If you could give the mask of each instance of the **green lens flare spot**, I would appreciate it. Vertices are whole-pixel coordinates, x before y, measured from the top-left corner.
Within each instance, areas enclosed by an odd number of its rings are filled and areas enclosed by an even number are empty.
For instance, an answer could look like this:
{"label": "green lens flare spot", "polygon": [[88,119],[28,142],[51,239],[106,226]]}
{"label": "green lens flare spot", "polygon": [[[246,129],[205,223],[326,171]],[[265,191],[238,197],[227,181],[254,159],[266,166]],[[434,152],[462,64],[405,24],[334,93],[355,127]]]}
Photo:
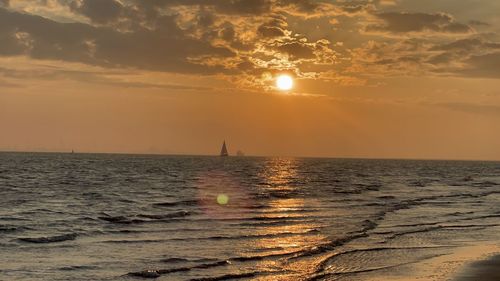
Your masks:
{"label": "green lens flare spot", "polygon": [[227,195],[223,194],[219,194],[217,197],[217,203],[220,205],[226,205],[229,201],[229,197]]}

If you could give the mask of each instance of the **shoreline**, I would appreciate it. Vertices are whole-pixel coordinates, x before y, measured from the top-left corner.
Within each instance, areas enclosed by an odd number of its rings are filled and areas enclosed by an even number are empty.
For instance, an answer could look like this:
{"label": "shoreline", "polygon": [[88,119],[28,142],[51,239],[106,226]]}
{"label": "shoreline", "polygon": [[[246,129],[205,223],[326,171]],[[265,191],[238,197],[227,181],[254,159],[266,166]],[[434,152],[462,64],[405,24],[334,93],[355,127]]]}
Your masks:
{"label": "shoreline", "polygon": [[[429,259],[402,267],[398,270],[388,272],[367,278],[366,280],[377,281],[419,281],[423,280],[434,281],[441,281],[445,280],[456,281],[475,281],[479,280],[490,281],[497,281],[500,274],[500,243],[493,241],[488,241],[481,245],[459,246],[451,253]],[[488,279],[490,275],[494,277]]]}

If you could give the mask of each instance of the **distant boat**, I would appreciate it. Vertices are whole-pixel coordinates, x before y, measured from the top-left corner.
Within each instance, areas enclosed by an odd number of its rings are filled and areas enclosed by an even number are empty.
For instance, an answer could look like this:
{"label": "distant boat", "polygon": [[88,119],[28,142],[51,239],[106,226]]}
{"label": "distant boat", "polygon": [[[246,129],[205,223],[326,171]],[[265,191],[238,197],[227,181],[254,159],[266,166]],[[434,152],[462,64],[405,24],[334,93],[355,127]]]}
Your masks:
{"label": "distant boat", "polygon": [[74,154],[75,153],[73,149],[71,152],[71,154]]}
{"label": "distant boat", "polygon": [[241,157],[245,156],[244,152],[240,150],[238,150],[236,154],[237,156]]}
{"label": "distant boat", "polygon": [[221,157],[225,157],[229,156],[226,145],[225,141],[224,140],[222,147],[220,155]]}

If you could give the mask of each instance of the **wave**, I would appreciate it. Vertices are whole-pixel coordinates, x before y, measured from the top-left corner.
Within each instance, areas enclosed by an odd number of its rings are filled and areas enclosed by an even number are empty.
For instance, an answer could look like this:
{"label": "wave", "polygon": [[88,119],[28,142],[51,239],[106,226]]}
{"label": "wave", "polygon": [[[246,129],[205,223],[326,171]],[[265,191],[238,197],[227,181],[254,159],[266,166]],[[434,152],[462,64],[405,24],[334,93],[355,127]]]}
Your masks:
{"label": "wave", "polygon": [[310,229],[310,230],[299,232],[281,232],[277,233],[257,234],[244,235],[232,236],[215,236],[195,238],[174,238],[169,240],[181,241],[198,240],[233,240],[261,238],[279,238],[293,236],[313,234],[319,233],[319,229]]}
{"label": "wave", "polygon": [[[447,222],[440,222],[429,225],[436,225],[430,227],[399,232],[385,232],[387,233],[380,232],[376,234],[393,234],[386,238],[387,240],[382,243],[387,243],[388,241],[396,238],[402,236],[412,234],[423,233],[430,232],[442,229],[460,229],[473,228],[484,229],[484,228],[500,226],[500,224],[479,224],[457,225],[446,225]],[[477,219],[483,217],[476,217],[472,218],[467,218],[454,220],[448,222],[456,222],[472,220]],[[498,217],[491,215],[489,216],[482,216],[488,218],[494,217]]]}
{"label": "wave", "polygon": [[391,251],[398,250],[419,250],[434,249],[453,248],[453,246],[423,246],[419,247],[382,247],[362,249],[355,249],[341,252],[331,255],[318,264],[317,267],[316,273],[323,272],[326,268],[327,264],[333,260],[345,255],[356,253],[373,252]]}
{"label": "wave", "polygon": [[112,216],[103,212],[104,216],[99,216],[98,219],[117,224],[139,224],[151,222],[167,222],[171,219],[181,219],[191,215],[191,213],[187,211],[180,211],[171,213],[163,214],[139,214],[133,217],[119,216]]}
{"label": "wave", "polygon": [[284,253],[279,253],[263,255],[247,256],[243,256],[235,257],[228,259],[231,261],[241,262],[250,261],[258,261],[266,259],[282,257],[288,255],[293,254],[296,252],[290,253],[286,252]]}
{"label": "wave", "polygon": [[307,279],[309,281],[323,280],[324,279],[330,276],[347,275],[357,274],[362,273],[366,273],[376,271],[383,270],[400,267],[401,266],[412,264],[419,262],[423,260],[438,257],[443,255],[439,254],[436,254],[434,255],[429,255],[424,258],[418,259],[414,261],[398,263],[393,265],[374,267],[356,270],[341,272],[329,272],[325,273],[317,274],[314,276]]}
{"label": "wave", "polygon": [[205,262],[214,262],[218,260],[214,259],[208,258],[195,259],[181,258],[173,257],[175,258],[170,258],[162,259],[161,262],[168,263],[183,263],[192,262],[196,263]]}
{"label": "wave", "polygon": [[[148,215],[140,214],[133,217],[119,216],[112,216],[103,212],[104,215],[98,217],[98,219],[117,224],[133,224],[156,223],[160,222],[165,223],[187,221],[194,223],[205,222],[212,222],[213,218],[192,218],[190,211],[188,215],[184,210],[177,213],[162,215]],[[262,224],[262,222],[266,222],[275,223],[279,221],[279,223],[306,222],[310,222],[316,219],[324,219],[331,218],[328,216],[321,216],[317,215],[315,216],[269,216],[239,217],[217,218],[218,221],[232,222],[236,222],[236,224],[242,224],[253,223]]]}
{"label": "wave", "polygon": [[155,214],[139,214],[138,217],[142,217],[150,219],[159,220],[170,218],[174,218],[185,217],[191,215],[191,213],[187,211],[177,211],[179,212],[175,212],[166,214],[159,214],[161,215]]}
{"label": "wave", "polygon": [[147,278],[157,278],[161,276],[161,274],[156,270],[143,270],[145,271],[135,272],[131,272],[127,274],[129,276]]}
{"label": "wave", "polygon": [[31,228],[25,227],[16,226],[6,225],[0,225],[0,233],[7,233],[21,231],[26,230]]}
{"label": "wave", "polygon": [[[464,194],[453,194],[455,195],[440,196],[426,197],[408,200],[396,203],[389,207],[387,209],[376,214],[372,220],[367,220],[363,221],[361,230],[349,233],[347,236],[336,239],[324,244],[285,255],[291,255],[290,259],[294,259],[312,256],[331,251],[338,247],[355,240],[369,236],[371,231],[377,228],[380,222],[385,218],[387,214],[395,212],[399,210],[411,208],[412,205],[415,205],[425,200],[442,197],[457,197],[464,196]],[[393,235],[406,235],[401,233]],[[434,228],[441,228],[441,226],[437,227],[431,227]],[[426,229],[425,231],[431,231]]]}
{"label": "wave", "polygon": [[279,226],[292,226],[297,225],[310,223],[314,223],[316,221],[311,220],[291,221],[283,221],[275,220],[277,221],[261,222],[244,222],[237,224],[240,226],[260,227]]}
{"label": "wave", "polygon": [[168,239],[137,239],[135,240],[108,240],[100,241],[100,243],[111,244],[124,244],[143,243],[154,243],[167,242],[170,240]]}
{"label": "wave", "polygon": [[67,241],[74,240],[79,236],[75,233],[69,233],[71,234],[66,234],[55,236],[43,237],[29,238],[31,237],[22,238],[18,238],[19,241],[31,243],[54,243]]}
{"label": "wave", "polygon": [[134,224],[147,222],[146,220],[136,219],[131,219],[124,216],[100,216],[99,219],[112,223],[119,224]]}
{"label": "wave", "polygon": [[100,230],[88,232],[88,233],[93,234],[137,234],[158,233],[168,233],[173,232],[177,233],[182,232],[201,232],[206,231],[206,229],[200,228],[171,228],[167,229],[157,228],[155,229],[121,229],[105,230]]}
{"label": "wave", "polygon": [[[16,217],[0,217],[0,220],[3,221],[28,221],[31,219],[26,218]],[[20,215],[18,214],[17,214],[15,215]]]}
{"label": "wave", "polygon": [[195,206],[199,204],[198,200],[184,200],[184,201],[166,202],[154,203],[153,206],[158,207],[167,207],[186,206]]}
{"label": "wave", "polygon": [[205,269],[209,268],[225,266],[231,264],[231,262],[227,260],[223,260],[225,261],[216,261],[216,262],[200,264],[188,267],[180,267],[167,269],[151,270],[147,270],[136,272],[131,272],[126,275],[147,278],[157,278],[163,275],[171,273],[182,272],[189,271],[195,269]]}
{"label": "wave", "polygon": [[489,187],[498,186],[499,184],[495,182],[491,181],[484,181],[482,182],[474,183],[473,186],[478,187]]}
{"label": "wave", "polygon": [[293,236],[306,235],[311,235],[315,234],[320,231],[316,229],[311,229],[311,230],[300,232],[286,232],[263,234],[242,235],[236,236],[220,236],[198,237],[177,238],[165,239],[149,239],[127,240],[110,240],[102,241],[102,243],[115,243],[119,244],[121,243],[125,244],[130,243],[155,243],[173,241],[190,241],[197,240],[195,241],[206,240],[238,240],[251,239],[280,238]]}
{"label": "wave", "polygon": [[456,229],[471,228],[486,229],[484,228],[495,227],[500,226],[500,224],[471,224],[467,225],[449,225],[443,226],[443,228],[448,229]]}
{"label": "wave", "polygon": [[67,266],[59,268],[59,270],[63,271],[67,271],[84,270],[90,270],[98,268],[97,266],[83,265],[77,265],[75,266]]}
{"label": "wave", "polygon": [[200,278],[190,279],[190,281],[219,281],[228,280],[239,279],[256,277],[259,273],[260,272],[250,272],[246,273],[234,274],[230,274],[214,277],[210,277]]}

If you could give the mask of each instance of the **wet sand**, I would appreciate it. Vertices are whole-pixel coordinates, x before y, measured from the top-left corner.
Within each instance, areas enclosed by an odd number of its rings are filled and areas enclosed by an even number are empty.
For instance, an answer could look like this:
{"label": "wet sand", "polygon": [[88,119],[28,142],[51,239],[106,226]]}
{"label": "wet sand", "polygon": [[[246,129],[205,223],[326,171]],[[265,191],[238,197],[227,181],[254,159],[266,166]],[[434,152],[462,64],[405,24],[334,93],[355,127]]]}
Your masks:
{"label": "wet sand", "polygon": [[487,242],[481,245],[474,245],[455,248],[448,254],[425,260],[417,263],[411,264],[383,272],[379,272],[375,275],[371,275],[364,276],[365,278],[360,280],[383,281],[419,281],[423,280],[432,281],[441,281],[445,280],[458,281],[500,281],[500,246],[495,242]]}
{"label": "wet sand", "polygon": [[454,281],[479,281],[477,280],[486,281],[500,281],[500,255],[496,255],[485,260],[475,262],[468,266]]}

